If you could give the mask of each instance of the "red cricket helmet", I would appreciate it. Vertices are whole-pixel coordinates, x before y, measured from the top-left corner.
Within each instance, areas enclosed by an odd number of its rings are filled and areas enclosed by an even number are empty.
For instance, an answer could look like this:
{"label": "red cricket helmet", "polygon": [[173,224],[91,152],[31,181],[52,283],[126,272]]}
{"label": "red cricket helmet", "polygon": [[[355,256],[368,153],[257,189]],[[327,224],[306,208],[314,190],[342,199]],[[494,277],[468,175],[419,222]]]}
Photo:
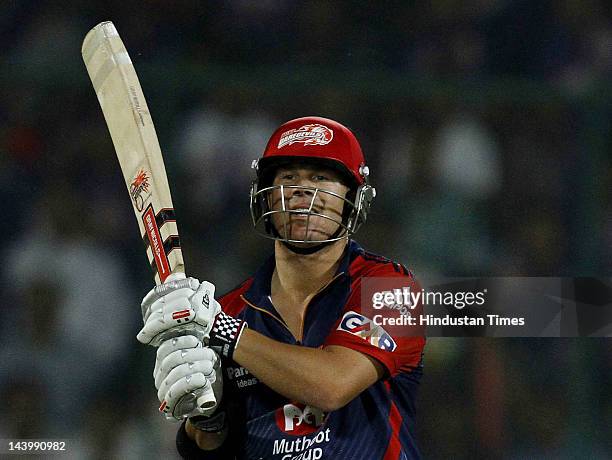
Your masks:
{"label": "red cricket helmet", "polygon": [[365,160],[360,146],[354,134],[345,126],[333,120],[321,117],[309,116],[288,121],[279,127],[273,134],[267,144],[263,156],[258,163],[258,173],[263,173],[270,167],[277,167],[286,162],[293,162],[297,160],[308,161],[317,160],[339,171],[348,181],[350,185],[362,185],[367,181],[368,169],[365,165]]}

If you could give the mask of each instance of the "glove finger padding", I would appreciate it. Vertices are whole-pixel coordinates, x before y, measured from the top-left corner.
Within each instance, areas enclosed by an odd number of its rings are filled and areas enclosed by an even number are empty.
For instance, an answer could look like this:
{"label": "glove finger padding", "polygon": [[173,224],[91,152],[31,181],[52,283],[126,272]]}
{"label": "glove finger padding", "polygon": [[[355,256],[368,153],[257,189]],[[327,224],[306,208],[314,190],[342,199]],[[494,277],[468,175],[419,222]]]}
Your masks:
{"label": "glove finger padding", "polygon": [[156,357],[155,367],[153,372],[153,376],[156,381],[156,388],[158,388],[157,382],[157,378],[161,364],[166,357],[171,353],[177,350],[184,349],[201,347],[202,343],[194,336],[187,335],[172,338],[163,342],[157,350]]}
{"label": "glove finger padding", "polygon": [[157,350],[157,355],[155,358],[155,367],[153,370],[153,377],[155,380],[155,388],[159,388],[159,377],[162,363],[166,357],[171,353],[188,348],[197,348],[202,346],[202,342],[192,335],[185,335],[178,337],[174,337],[163,342],[162,343]]}
{"label": "glove finger padding", "polygon": [[155,380],[156,388],[158,388],[162,381],[168,377],[175,368],[184,364],[199,362],[210,362],[211,369],[216,364],[217,358],[213,351],[207,348],[203,348],[192,348],[177,350],[171,353],[161,361],[156,361],[156,371],[154,376]]}
{"label": "glove finger padding", "polygon": [[176,367],[168,374],[166,378],[161,381],[158,390],[158,398],[161,402],[165,398],[166,394],[175,383],[192,375],[201,374],[208,380],[212,386],[216,379],[213,362],[207,361],[197,361],[183,364]]}

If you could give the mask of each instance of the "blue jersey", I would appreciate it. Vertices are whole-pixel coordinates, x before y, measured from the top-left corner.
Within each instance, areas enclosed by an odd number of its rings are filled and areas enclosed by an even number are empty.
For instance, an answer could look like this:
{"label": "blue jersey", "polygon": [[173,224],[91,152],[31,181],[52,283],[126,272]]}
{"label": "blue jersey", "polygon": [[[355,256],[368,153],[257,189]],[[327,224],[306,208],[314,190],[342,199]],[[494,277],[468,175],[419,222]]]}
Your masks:
{"label": "blue jersey", "polygon": [[[270,288],[275,262],[273,256],[250,278],[219,300],[225,312],[248,322],[249,328],[280,342],[309,347],[344,346],[373,357],[385,366],[385,376],[343,407],[330,413],[290,400],[267,387],[246,369],[233,362],[224,362],[224,399],[230,398],[239,408],[240,417],[229,415],[230,422],[243,424],[226,442],[234,447],[234,457],[238,459],[309,460],[321,459],[390,460],[419,458],[415,437],[415,396],[422,373],[422,355],[425,342],[424,337],[405,337],[388,333],[383,341],[380,334],[367,334],[372,319],[362,314],[361,285],[363,277],[397,278],[401,284],[419,288],[412,274],[401,265],[384,258],[367,253],[356,243],[351,240],[332,281],[316,294],[307,308],[303,325],[302,341],[298,343],[270,301]],[[211,458],[201,451],[201,458]]]}

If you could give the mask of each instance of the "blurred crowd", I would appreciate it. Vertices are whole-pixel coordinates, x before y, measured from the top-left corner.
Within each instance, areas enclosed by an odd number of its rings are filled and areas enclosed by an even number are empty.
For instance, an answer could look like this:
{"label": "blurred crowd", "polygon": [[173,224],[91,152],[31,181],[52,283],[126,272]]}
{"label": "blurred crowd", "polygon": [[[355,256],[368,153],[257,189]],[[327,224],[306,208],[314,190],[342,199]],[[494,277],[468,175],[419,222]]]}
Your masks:
{"label": "blurred crowd", "polygon": [[[88,0],[72,5],[59,2],[27,0],[0,4],[1,71],[0,78],[0,199],[7,206],[2,218],[0,340],[0,393],[7,412],[0,420],[0,438],[66,438],[78,458],[172,458],[174,429],[157,415],[152,377],[154,352],[136,343],[140,300],[151,286],[150,273],[112,144],[80,55],[81,38],[99,21],[112,19],[132,56],[157,128],[171,185],[188,273],[214,282],[221,294],[239,283],[263,261],[272,246],[252,233],[248,205],[252,160],[260,156],[270,133],[282,122],[302,115],[324,115],[350,126],[362,143],[378,193],[369,221],[356,238],[369,249],[401,261],[417,273],[462,276],[609,276],[612,265],[611,137],[612,99],[612,7],[602,0],[528,1],[495,0],[411,2],[178,1],[129,2]],[[423,452],[430,458],[485,458],[501,452],[507,458],[612,455],[609,442],[612,423],[612,348],[605,339],[432,339],[427,347],[419,417]]]}

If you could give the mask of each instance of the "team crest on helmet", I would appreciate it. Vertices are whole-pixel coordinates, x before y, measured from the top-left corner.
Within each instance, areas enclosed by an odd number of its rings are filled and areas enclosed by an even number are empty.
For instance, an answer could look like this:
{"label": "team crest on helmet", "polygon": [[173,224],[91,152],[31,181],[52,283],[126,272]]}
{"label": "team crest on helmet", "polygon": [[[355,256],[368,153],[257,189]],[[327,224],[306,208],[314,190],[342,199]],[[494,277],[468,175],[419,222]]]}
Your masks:
{"label": "team crest on helmet", "polygon": [[296,129],[292,129],[281,134],[278,145],[278,149],[296,143],[302,143],[305,145],[325,145],[331,142],[333,138],[333,131],[326,126],[319,124],[308,124]]}

